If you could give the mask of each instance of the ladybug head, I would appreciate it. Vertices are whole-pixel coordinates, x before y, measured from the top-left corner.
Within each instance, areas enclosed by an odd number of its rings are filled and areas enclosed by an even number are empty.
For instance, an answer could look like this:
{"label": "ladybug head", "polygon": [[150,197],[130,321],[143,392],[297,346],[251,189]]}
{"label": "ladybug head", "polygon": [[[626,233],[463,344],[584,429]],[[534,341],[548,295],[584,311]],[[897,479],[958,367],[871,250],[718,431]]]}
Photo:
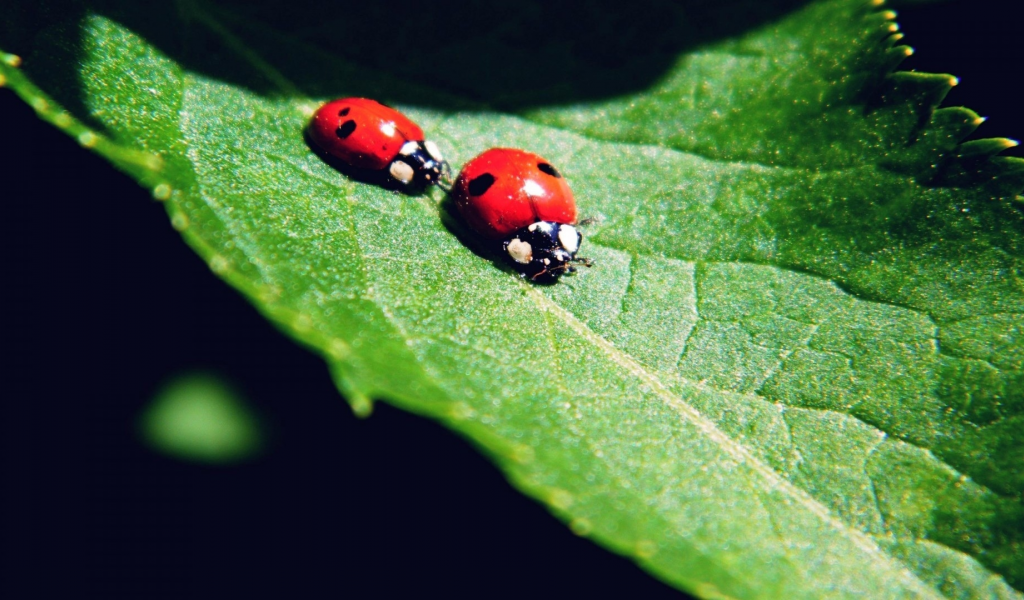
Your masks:
{"label": "ladybug head", "polygon": [[435,142],[429,141],[408,141],[401,148],[399,153],[389,166],[388,171],[390,177],[404,187],[422,188],[428,185],[433,185],[450,178],[450,169]]}
{"label": "ladybug head", "polygon": [[561,274],[576,271],[572,264],[578,262],[589,266],[590,262],[586,259],[575,257],[583,237],[573,225],[544,221],[538,221],[518,231],[503,243],[503,249],[514,265],[524,276],[536,281],[554,282]]}

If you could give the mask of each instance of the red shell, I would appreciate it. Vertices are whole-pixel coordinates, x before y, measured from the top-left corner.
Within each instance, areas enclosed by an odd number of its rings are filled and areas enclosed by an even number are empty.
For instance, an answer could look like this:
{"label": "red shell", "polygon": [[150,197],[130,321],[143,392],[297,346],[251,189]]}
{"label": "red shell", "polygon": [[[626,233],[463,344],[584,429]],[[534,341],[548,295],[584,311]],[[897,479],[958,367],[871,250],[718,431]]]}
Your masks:
{"label": "red shell", "polygon": [[[360,98],[345,98],[328,102],[318,109],[309,126],[309,134],[312,141],[328,153],[357,168],[376,170],[384,169],[396,158],[401,147],[408,141],[424,141],[424,135],[421,129],[401,113],[370,99]],[[350,120],[353,125],[346,125]],[[347,135],[342,135],[348,128]]]}
{"label": "red shell", "polygon": [[[576,224],[577,214],[574,197],[568,184],[546,159],[532,153],[516,149],[494,148],[484,152],[465,165],[453,186],[452,193],[457,208],[469,225],[483,236],[492,239],[504,239],[516,231],[538,221],[549,221],[564,224]],[[474,195],[487,179],[477,179],[488,174],[494,178],[486,190]]]}

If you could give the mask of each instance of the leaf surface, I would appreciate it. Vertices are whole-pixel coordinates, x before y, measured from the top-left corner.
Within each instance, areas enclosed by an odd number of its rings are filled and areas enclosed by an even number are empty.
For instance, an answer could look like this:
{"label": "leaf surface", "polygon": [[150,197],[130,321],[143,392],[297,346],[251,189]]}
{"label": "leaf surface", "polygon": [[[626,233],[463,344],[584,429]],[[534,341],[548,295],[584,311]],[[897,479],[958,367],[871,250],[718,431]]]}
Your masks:
{"label": "leaf surface", "polygon": [[[655,575],[702,597],[1019,597],[1024,580],[1024,288],[1022,284],[1024,160],[996,157],[1008,140],[961,141],[980,121],[969,109],[934,109],[954,81],[950,76],[890,72],[904,55],[889,14],[860,1],[828,0],[765,15],[740,27],[698,2],[695,11],[719,25],[697,35],[679,6],[649,2],[667,25],[644,24],[661,43],[605,67],[559,80],[544,69],[509,68],[510,82],[537,71],[538,87],[517,90],[487,68],[491,62],[532,58],[529,42],[508,33],[538,22],[529,5],[473,35],[436,45],[405,62],[367,53],[347,35],[375,16],[334,13],[307,30],[291,17],[271,18],[262,5],[200,8],[184,2],[170,15],[107,5],[66,12],[58,23],[46,9],[22,9],[6,16],[0,41],[24,55],[24,70],[9,56],[2,75],[40,114],[151,188],[189,244],[273,321],[329,360],[340,389],[360,412],[378,398],[442,421],[482,446],[520,489],[544,502],[576,531],[636,560]],[[318,101],[361,94],[393,102],[423,127],[457,167],[488,146],[525,147],[550,159],[570,180],[584,213],[597,218],[583,246],[597,266],[546,288],[524,283],[459,224],[439,189],[419,197],[403,196],[344,177],[311,152],[301,134]],[[560,50],[542,46],[557,68],[587,62],[573,43]],[[613,94],[600,91],[599,76],[627,73],[643,61],[660,71],[620,77]],[[424,64],[458,55],[462,67],[419,78]],[[600,33],[597,15],[583,22]]]}

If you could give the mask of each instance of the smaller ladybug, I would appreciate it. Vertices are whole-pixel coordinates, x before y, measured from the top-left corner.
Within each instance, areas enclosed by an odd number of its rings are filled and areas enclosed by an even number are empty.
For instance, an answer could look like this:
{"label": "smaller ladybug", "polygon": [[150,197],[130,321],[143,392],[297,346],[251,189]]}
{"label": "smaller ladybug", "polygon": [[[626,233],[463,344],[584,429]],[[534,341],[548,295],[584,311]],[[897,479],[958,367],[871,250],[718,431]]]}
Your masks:
{"label": "smaller ladybug", "polygon": [[452,190],[453,199],[462,217],[476,232],[489,240],[500,242],[502,251],[521,274],[535,281],[553,282],[563,273],[574,272],[574,262],[590,266],[590,261],[576,256],[583,237],[576,228],[577,211],[573,194],[564,178],[547,160],[535,154],[516,149],[495,148],[486,151],[467,163],[458,176]]}
{"label": "smaller ladybug", "polygon": [[398,111],[372,100],[363,98],[344,98],[329,102],[320,107],[311,120],[308,131],[310,139],[326,153],[357,169],[380,172],[391,182],[404,189],[420,189],[427,185],[436,184],[451,172],[435,142],[425,140],[421,128]]}

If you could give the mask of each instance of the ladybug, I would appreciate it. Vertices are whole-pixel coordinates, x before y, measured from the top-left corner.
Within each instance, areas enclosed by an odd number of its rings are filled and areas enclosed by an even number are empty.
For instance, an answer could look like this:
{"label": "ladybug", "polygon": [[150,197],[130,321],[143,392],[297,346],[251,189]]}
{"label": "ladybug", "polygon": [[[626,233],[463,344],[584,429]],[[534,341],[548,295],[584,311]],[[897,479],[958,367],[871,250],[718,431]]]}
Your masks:
{"label": "ladybug", "polygon": [[326,153],[357,169],[383,172],[390,181],[405,189],[417,189],[429,184],[436,184],[451,171],[435,143],[425,140],[421,128],[398,111],[372,100],[363,98],[343,98],[326,103],[316,111],[308,128],[310,139]]}
{"label": "ladybug", "polygon": [[451,192],[457,209],[472,229],[489,240],[500,243],[502,252],[522,275],[536,281],[554,282],[563,273],[575,271],[573,262],[590,266],[590,260],[575,257],[583,237],[576,228],[577,210],[571,189],[558,170],[545,159],[535,154],[517,149],[495,148],[486,151],[467,163],[457,177]]}

